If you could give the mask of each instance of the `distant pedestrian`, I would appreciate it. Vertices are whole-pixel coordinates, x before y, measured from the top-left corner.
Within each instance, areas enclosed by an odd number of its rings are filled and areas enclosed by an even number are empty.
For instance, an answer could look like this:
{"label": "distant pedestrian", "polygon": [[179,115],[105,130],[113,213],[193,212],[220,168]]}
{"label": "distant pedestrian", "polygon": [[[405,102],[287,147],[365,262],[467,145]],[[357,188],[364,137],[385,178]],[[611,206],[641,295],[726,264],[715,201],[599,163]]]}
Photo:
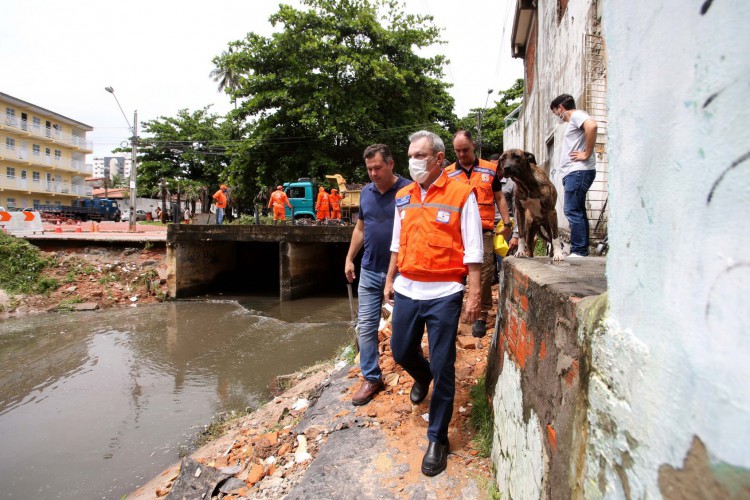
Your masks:
{"label": "distant pedestrian", "polygon": [[186,205],[184,212],[184,220],[185,224],[190,224],[191,218],[191,212],[188,206]]}
{"label": "distant pedestrian", "polygon": [[273,224],[276,225],[280,220],[282,224],[286,223],[285,207],[292,209],[292,206],[284,190],[282,185],[279,185],[270,197],[268,208],[273,208]]}
{"label": "distant pedestrian", "polygon": [[331,220],[341,221],[341,201],[342,197],[336,189],[331,189],[331,193],[329,196],[329,201],[331,209]]}
{"label": "distant pedestrian", "polygon": [[226,193],[228,189],[226,185],[222,184],[217,192],[212,196],[215,201],[216,213],[217,224],[219,225],[223,224],[224,214],[227,204],[227,198]]}
{"label": "distant pedestrian", "polygon": [[561,178],[564,189],[564,213],[569,222],[571,245],[569,257],[574,258],[589,256],[589,225],[586,209],[586,195],[596,176],[596,158],[594,152],[597,133],[597,122],[584,111],[576,109],[574,98],[568,94],[562,94],[551,101],[550,108],[554,115],[564,122],[568,123],[563,141],[559,164],[552,177]]}
{"label": "distant pedestrian", "polygon": [[330,205],[329,196],[325,189],[321,186],[318,193],[317,200],[315,205],[317,220],[322,221],[326,220],[330,218]]}

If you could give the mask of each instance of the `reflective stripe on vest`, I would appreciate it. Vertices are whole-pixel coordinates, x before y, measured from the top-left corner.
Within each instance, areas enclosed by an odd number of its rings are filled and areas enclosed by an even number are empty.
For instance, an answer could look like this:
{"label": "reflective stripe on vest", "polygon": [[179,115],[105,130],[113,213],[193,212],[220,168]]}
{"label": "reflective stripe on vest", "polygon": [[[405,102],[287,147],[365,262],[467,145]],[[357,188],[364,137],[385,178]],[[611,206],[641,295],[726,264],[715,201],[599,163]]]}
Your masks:
{"label": "reflective stripe on vest", "polygon": [[445,168],[445,170],[451,178],[460,182],[473,186],[476,190],[477,200],[479,207],[479,211],[483,230],[494,230],[495,204],[494,193],[492,189],[492,185],[496,172],[496,165],[487,161],[479,159],[478,164],[472,168],[471,175],[467,178],[463,169],[458,168],[455,163]]}
{"label": "reflective stripe on vest", "polygon": [[402,188],[397,194],[397,207],[401,221],[401,231],[399,240],[398,269],[403,276],[414,281],[431,282],[461,281],[469,272],[463,262],[464,250],[461,229],[461,212],[469,195],[474,189],[463,183],[454,183],[445,176],[441,176],[428,191],[424,202],[421,201],[421,189],[417,183]]}

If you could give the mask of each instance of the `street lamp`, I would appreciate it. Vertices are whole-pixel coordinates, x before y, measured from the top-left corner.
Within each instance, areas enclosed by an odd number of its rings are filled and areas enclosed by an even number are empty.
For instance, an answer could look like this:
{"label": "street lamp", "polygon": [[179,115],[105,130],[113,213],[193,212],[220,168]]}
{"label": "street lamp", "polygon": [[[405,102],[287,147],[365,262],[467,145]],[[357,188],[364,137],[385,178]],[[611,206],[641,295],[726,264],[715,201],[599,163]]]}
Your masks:
{"label": "street lamp", "polygon": [[137,151],[137,126],[138,122],[137,115],[137,109],[134,113],[134,124],[132,127],[115,94],[113,87],[109,86],[104,89],[113,95],[125,119],[132,134],[131,141],[131,165],[129,190],[130,194],[130,207],[129,232],[136,232],[136,181]]}
{"label": "street lamp", "polygon": [[481,112],[478,116],[478,144],[479,142],[478,155],[480,159],[482,155],[482,132],[481,134],[482,122],[483,116],[487,107],[489,96],[493,93],[493,89],[488,89],[487,94],[486,100],[483,108]]}

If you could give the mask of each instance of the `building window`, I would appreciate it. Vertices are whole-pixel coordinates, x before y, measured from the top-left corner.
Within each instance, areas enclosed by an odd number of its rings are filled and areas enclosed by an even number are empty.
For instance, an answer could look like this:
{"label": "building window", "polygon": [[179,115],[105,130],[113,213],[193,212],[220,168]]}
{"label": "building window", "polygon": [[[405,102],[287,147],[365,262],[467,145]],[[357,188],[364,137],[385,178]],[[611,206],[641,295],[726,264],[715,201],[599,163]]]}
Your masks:
{"label": "building window", "polygon": [[6,167],[6,175],[8,179],[15,179],[15,175],[16,175],[14,167]]}
{"label": "building window", "polygon": [[55,150],[54,152],[55,160],[59,162],[61,158],[61,150]]}
{"label": "building window", "polygon": [[50,148],[45,148],[45,154],[48,158],[49,157],[51,156],[51,152]]}
{"label": "building window", "polygon": [[15,139],[11,137],[6,137],[6,148],[11,150],[15,149]]}
{"label": "building window", "polygon": [[21,179],[26,180],[27,178],[27,172],[26,170],[22,170],[21,173]]}
{"label": "building window", "polygon": [[7,198],[7,208],[15,208],[16,206],[16,199],[14,198]]}
{"label": "building window", "polygon": [[40,131],[41,127],[41,119],[38,117],[33,117],[32,120],[33,129],[38,132]]}
{"label": "building window", "polygon": [[40,154],[40,146],[37,144],[33,144],[32,147],[33,154],[36,156],[39,156]]}
{"label": "building window", "polygon": [[6,124],[11,125],[15,125],[15,109],[8,107],[6,107]]}
{"label": "building window", "polygon": [[40,173],[38,172],[33,172],[32,175],[32,181],[37,183],[40,182]]}
{"label": "building window", "polygon": [[32,202],[34,208],[35,208],[42,204],[41,203],[39,199],[34,199]]}

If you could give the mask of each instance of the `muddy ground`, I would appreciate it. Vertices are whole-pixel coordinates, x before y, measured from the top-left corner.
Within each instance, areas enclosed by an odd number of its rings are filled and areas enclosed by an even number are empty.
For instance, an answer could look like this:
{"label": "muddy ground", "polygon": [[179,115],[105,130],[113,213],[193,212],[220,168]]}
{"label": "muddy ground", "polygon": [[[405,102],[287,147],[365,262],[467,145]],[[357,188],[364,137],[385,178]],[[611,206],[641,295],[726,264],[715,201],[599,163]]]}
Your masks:
{"label": "muddy ground", "polygon": [[0,319],[57,310],[87,310],[163,301],[166,297],[166,249],[162,246],[127,248],[92,247],[59,249],[52,251],[42,251],[42,255],[52,261],[52,265],[44,269],[43,276],[57,280],[59,288],[44,295],[9,295],[0,289]]}

